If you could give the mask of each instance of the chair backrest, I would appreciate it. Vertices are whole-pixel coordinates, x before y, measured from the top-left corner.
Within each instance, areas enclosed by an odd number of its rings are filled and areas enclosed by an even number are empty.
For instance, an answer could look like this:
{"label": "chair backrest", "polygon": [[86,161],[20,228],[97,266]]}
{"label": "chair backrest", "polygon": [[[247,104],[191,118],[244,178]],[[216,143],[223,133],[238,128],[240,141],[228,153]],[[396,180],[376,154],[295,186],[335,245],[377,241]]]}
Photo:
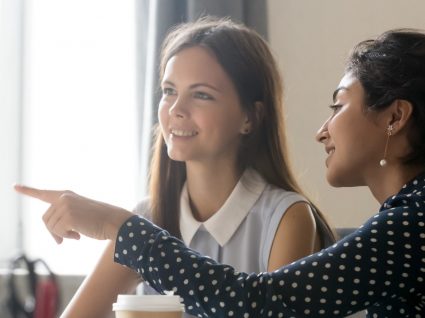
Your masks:
{"label": "chair backrest", "polygon": [[353,227],[342,227],[340,228],[336,228],[336,232],[338,237],[337,239],[341,239],[357,230],[357,228]]}

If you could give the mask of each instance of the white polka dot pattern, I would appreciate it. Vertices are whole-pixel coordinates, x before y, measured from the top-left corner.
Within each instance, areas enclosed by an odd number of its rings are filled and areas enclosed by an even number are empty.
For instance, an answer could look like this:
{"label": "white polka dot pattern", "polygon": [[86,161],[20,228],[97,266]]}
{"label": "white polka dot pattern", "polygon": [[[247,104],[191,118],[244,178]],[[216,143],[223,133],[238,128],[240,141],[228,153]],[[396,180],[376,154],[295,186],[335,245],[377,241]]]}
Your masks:
{"label": "white polka dot pattern", "polygon": [[364,309],[368,310],[368,317],[425,317],[425,195],[425,175],[421,175],[403,187],[399,194],[388,199],[377,213],[355,232],[328,248],[270,273],[239,273],[229,266],[220,264],[185,247],[183,243],[139,216],[133,216],[121,227],[116,243],[115,261],[138,271],[148,283],[158,291],[173,290],[183,298],[187,311],[199,317],[342,317]]}

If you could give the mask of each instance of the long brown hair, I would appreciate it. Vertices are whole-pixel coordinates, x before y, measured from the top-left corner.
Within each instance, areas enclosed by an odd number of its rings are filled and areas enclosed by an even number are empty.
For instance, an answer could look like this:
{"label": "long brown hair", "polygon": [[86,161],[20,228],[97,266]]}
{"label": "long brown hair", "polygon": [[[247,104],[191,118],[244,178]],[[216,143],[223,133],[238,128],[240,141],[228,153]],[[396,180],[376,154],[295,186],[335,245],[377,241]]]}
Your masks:
{"label": "long brown hair", "polygon": [[[253,124],[251,133],[242,138],[238,156],[238,164],[241,169],[251,167],[260,173],[267,182],[285,190],[303,194],[291,171],[287,154],[287,147],[283,114],[283,84],[274,58],[267,43],[259,34],[243,25],[235,23],[228,19],[215,19],[210,17],[201,19],[195,22],[182,24],[174,28],[168,35],[163,43],[159,76],[163,76],[166,64],[170,58],[185,48],[200,46],[210,51],[215,57],[235,85],[243,109]],[[150,179],[150,196],[153,221],[174,235],[180,237],[179,220],[180,193],[186,178],[185,163],[173,161],[168,157],[165,143],[158,128],[151,166]],[[333,232],[320,211],[316,208],[318,220],[323,226],[319,226],[322,243],[325,236],[334,238]]]}

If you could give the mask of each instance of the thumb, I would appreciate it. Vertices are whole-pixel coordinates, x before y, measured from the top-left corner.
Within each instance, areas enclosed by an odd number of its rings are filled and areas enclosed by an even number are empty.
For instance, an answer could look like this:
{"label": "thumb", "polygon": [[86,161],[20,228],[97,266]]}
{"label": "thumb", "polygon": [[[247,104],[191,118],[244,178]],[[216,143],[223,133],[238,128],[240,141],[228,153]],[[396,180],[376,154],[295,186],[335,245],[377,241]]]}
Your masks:
{"label": "thumb", "polygon": [[14,189],[18,192],[25,195],[35,198],[48,203],[52,203],[56,201],[61,195],[65,193],[65,191],[49,190],[44,190],[17,184],[18,185],[14,185]]}

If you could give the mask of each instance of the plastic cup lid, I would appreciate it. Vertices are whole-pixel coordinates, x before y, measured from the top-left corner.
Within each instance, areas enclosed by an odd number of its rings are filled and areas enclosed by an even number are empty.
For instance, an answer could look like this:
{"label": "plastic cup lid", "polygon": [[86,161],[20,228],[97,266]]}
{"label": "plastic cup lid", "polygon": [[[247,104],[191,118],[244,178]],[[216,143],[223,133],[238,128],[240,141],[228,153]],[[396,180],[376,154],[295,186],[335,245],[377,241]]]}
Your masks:
{"label": "plastic cup lid", "polygon": [[184,306],[180,301],[180,297],[176,295],[118,295],[116,303],[113,304],[113,311],[124,310],[149,311],[183,311]]}

